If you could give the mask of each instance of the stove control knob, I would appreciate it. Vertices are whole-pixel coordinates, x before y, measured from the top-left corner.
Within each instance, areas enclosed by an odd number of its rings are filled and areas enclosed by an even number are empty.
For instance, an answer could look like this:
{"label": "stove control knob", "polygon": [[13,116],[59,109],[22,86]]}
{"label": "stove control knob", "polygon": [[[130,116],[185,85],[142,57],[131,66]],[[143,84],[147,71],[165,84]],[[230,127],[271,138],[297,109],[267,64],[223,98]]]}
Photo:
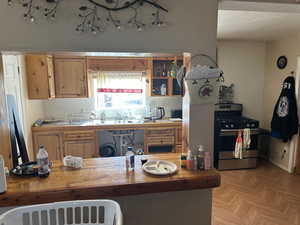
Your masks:
{"label": "stove control knob", "polygon": [[234,128],[234,125],[232,124],[229,126],[232,128]]}
{"label": "stove control knob", "polygon": [[255,125],[256,124],[251,124],[251,128],[252,126],[254,129]]}
{"label": "stove control knob", "polygon": [[249,122],[248,124],[247,122],[246,127],[248,127],[249,129],[250,125]]}
{"label": "stove control knob", "polygon": [[229,124],[228,126],[226,123],[225,128],[229,128]]}

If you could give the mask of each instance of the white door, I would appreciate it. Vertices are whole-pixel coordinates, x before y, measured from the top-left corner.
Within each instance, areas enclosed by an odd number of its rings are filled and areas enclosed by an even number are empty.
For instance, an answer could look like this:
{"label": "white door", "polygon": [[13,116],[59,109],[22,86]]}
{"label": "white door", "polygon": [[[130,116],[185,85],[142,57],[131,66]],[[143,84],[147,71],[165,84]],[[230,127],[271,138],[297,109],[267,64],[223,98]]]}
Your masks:
{"label": "white door", "polygon": [[[289,151],[290,149],[289,161],[289,165],[288,169],[290,173],[293,173],[296,166],[296,164],[297,160],[300,156],[296,154],[299,152],[298,146],[299,134],[300,136],[299,132],[298,135],[294,135],[291,141],[290,142]],[[297,101],[298,109],[298,117],[300,120],[300,56],[298,56],[297,59],[297,66],[295,78],[295,93]],[[299,168],[297,168],[297,172],[299,172]]]}
{"label": "white door", "polygon": [[20,122],[22,127],[21,128],[24,134],[24,120],[23,115],[24,117],[22,101],[23,98],[22,93],[21,79],[19,71],[19,64],[18,57],[15,55],[3,55],[2,57],[3,61],[4,77],[4,84],[5,94],[14,96],[16,101]]}

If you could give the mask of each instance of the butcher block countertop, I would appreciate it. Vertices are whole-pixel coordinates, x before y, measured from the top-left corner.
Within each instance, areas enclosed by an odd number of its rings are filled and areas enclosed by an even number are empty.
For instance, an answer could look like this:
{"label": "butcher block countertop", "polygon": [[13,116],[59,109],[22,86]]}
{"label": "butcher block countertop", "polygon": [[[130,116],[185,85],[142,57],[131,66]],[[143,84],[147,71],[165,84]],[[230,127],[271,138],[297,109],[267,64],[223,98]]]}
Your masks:
{"label": "butcher block countertop", "polygon": [[77,123],[73,123],[65,122],[65,121],[46,124],[36,127],[32,126],[32,131],[38,131],[65,130],[97,130],[120,129],[143,129],[161,127],[177,127],[182,125],[182,121],[173,121],[169,120],[165,119],[167,120],[159,120],[146,122],[135,120],[127,122],[110,120],[108,121],[103,122],[99,120],[94,120],[83,122]]}
{"label": "butcher block countertop", "polygon": [[135,195],[151,193],[169,192],[199,189],[206,189],[218,187],[220,184],[220,176],[215,169],[204,171],[190,171],[180,168],[179,154],[176,153],[149,155],[145,158],[167,160],[176,163],[179,169],[175,175],[163,177],[152,176],[143,172],[139,156],[137,156],[136,168],[133,173],[127,173],[125,167],[125,157],[102,158],[84,159],[84,168],[79,170],[75,170],[64,167],[60,161],[54,161],[52,171],[48,178],[30,177],[32,178],[8,177],[8,188],[6,193],[0,195],[0,207],[47,203],[58,201],[93,199],[109,198],[121,196]]}

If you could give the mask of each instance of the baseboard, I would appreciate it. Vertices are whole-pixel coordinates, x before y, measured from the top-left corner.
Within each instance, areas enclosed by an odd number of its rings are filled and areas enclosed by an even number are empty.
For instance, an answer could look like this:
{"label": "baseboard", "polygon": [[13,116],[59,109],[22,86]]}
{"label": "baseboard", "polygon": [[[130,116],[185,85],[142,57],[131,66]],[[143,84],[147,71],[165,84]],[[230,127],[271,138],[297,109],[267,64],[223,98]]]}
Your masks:
{"label": "baseboard", "polygon": [[286,167],[285,166],[273,161],[274,160],[269,159],[270,162],[276,166],[288,172],[289,172],[288,168]]}

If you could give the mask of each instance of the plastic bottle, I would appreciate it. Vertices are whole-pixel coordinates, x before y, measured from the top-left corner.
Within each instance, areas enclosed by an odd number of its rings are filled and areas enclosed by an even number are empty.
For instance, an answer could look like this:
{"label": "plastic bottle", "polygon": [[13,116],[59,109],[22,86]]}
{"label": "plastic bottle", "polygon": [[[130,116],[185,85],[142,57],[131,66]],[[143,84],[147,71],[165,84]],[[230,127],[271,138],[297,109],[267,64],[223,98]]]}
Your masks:
{"label": "plastic bottle", "polygon": [[186,168],[187,166],[186,162],[187,160],[187,155],[185,154],[181,154],[180,160],[181,168]]}
{"label": "plastic bottle", "polygon": [[135,155],[133,151],[133,148],[132,147],[128,147],[127,150],[126,155],[125,153],[126,159],[126,170],[129,171],[129,172],[134,170],[135,166]]}
{"label": "plastic bottle", "polygon": [[193,170],[194,168],[193,163],[193,159],[191,150],[188,150],[188,153],[186,163],[186,168],[189,170]]}
{"label": "plastic bottle", "polygon": [[164,96],[168,93],[167,92],[166,84],[162,84],[160,90],[162,96]]}
{"label": "plastic bottle", "polygon": [[207,151],[205,152],[204,153],[204,164],[205,170],[207,170],[211,169],[211,153]]}
{"label": "plastic bottle", "polygon": [[177,66],[175,61],[173,61],[171,67],[171,76],[174,78],[176,78],[177,74]]}
{"label": "plastic bottle", "polygon": [[198,158],[199,157],[195,156],[193,158],[193,170],[198,170]]}
{"label": "plastic bottle", "polygon": [[199,145],[198,153],[197,158],[197,166],[199,170],[203,170],[205,169],[204,162],[204,147],[201,145]]}
{"label": "plastic bottle", "polygon": [[6,177],[4,165],[4,160],[2,156],[0,154],[0,193],[2,193],[6,192],[7,188]]}
{"label": "plastic bottle", "polygon": [[49,161],[48,154],[44,146],[45,145],[41,145],[39,149],[39,151],[37,155],[38,172],[38,176],[44,178],[44,177],[48,177],[50,172]]}

